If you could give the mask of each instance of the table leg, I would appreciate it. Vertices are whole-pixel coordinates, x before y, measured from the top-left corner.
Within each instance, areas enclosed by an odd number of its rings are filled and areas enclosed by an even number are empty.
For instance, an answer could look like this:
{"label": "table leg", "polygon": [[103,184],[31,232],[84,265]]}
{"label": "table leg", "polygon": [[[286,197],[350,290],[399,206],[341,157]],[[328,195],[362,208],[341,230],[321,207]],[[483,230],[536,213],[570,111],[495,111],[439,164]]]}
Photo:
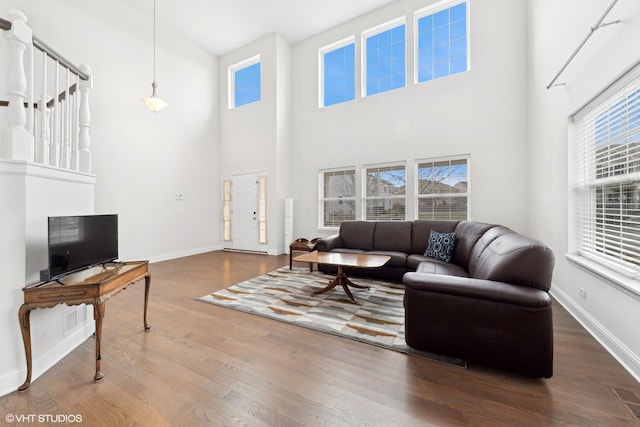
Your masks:
{"label": "table leg", "polygon": [[34,309],[24,304],[19,308],[19,318],[21,330],[25,352],[27,368],[27,373],[25,381],[18,389],[18,391],[26,391],[30,386],[32,371],[32,354],[30,330],[30,312]]}
{"label": "table leg", "polygon": [[145,283],[144,316],[144,326],[145,330],[147,330],[151,328],[147,321],[147,315],[148,303],[150,287],[151,277],[150,279],[150,274],[146,274],[148,275],[145,275]]}
{"label": "table leg", "polygon": [[292,271],[292,260],[293,250],[290,249],[289,256],[290,271],[291,269]]}
{"label": "table leg", "polygon": [[105,376],[101,371],[101,339],[103,319],[104,318],[106,301],[96,299],[93,304],[94,309],[95,325],[95,334],[96,344],[95,348],[96,360],[96,372],[94,376],[94,380],[97,381],[103,378]]}
{"label": "table leg", "polygon": [[356,288],[364,289],[368,289],[370,287],[356,284],[352,282],[348,279],[344,273],[343,266],[338,266],[338,270],[335,278],[324,288],[320,290],[313,292],[313,295],[324,293],[340,285],[351,302],[358,304],[358,301],[354,297],[351,292],[348,286],[352,286]]}

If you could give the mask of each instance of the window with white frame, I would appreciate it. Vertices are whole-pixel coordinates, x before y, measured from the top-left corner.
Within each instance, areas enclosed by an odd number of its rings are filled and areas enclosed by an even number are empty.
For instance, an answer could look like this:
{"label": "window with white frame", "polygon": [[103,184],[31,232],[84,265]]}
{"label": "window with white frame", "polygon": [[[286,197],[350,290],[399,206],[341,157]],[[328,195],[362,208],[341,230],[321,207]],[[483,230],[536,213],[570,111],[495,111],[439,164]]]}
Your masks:
{"label": "window with white frame", "polygon": [[261,68],[260,55],[258,55],[229,67],[228,72],[228,108],[231,109],[261,100]]}
{"label": "window with white frame", "polygon": [[384,165],[374,165],[366,166],[363,171],[364,219],[376,221],[383,220],[405,220],[406,202],[406,166],[403,164],[386,164]]}
{"label": "window with white frame", "polygon": [[362,32],[363,47],[363,95],[368,96],[406,86],[406,31],[405,18],[403,17]]}
{"label": "window with white frame", "polygon": [[609,269],[635,279],[640,279],[640,63],[573,115],[571,123],[573,148],[570,153],[570,166],[573,171],[572,197],[575,204],[576,234],[573,243],[578,254]]}
{"label": "window with white frame", "polygon": [[416,49],[415,74],[416,83],[423,82],[467,71],[468,67],[468,37],[467,0],[446,0],[415,12],[416,21],[415,30]]}
{"label": "window with white frame", "polygon": [[469,156],[423,160],[416,162],[415,185],[416,196],[415,209],[415,218],[427,220],[467,220],[469,216]]}
{"label": "window with white frame", "polygon": [[344,102],[350,101],[355,99],[356,86],[355,79],[355,42],[354,37],[350,37],[319,49],[319,93],[320,107],[325,107]]}
{"label": "window with white frame", "polygon": [[319,176],[319,216],[321,228],[338,228],[343,221],[356,220],[356,197],[355,168],[348,168],[346,169],[336,169],[320,171]]}

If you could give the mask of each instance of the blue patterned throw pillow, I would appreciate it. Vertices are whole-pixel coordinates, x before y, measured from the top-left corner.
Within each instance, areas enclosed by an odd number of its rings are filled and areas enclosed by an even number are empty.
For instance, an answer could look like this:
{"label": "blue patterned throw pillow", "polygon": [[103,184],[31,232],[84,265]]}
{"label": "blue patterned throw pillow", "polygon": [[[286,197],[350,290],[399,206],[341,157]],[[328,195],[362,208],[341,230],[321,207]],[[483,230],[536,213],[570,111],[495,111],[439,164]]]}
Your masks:
{"label": "blue patterned throw pillow", "polygon": [[431,257],[448,263],[452,259],[455,247],[456,237],[455,233],[452,232],[448,233],[440,233],[431,229],[426,251],[424,252],[424,256]]}

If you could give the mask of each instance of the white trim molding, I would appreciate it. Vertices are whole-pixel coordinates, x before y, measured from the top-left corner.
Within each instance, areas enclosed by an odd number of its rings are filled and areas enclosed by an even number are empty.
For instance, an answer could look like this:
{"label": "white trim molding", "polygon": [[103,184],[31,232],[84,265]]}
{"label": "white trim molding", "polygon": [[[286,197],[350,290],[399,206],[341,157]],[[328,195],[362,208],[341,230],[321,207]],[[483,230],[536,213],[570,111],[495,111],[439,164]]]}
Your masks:
{"label": "white trim molding", "polygon": [[640,383],[640,357],[634,353],[623,343],[571,298],[561,289],[552,285],[550,294],[590,333],[628,372]]}

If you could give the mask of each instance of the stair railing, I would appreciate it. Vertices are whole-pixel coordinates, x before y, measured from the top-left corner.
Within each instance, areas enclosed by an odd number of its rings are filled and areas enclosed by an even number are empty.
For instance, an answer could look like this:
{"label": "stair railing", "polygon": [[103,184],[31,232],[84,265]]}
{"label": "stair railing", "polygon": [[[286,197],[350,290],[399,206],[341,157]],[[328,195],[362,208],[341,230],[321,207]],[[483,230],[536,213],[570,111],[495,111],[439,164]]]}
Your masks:
{"label": "stair railing", "polygon": [[27,23],[27,17],[20,11],[13,10],[9,12],[10,21],[0,19],[0,27],[9,46],[9,69],[7,79],[7,101],[0,101],[0,107],[7,107],[7,127],[1,130],[0,158],[39,163],[68,170],[90,173],[91,169],[89,96],[92,89],[91,68],[85,65],[77,67],[34,35]]}

